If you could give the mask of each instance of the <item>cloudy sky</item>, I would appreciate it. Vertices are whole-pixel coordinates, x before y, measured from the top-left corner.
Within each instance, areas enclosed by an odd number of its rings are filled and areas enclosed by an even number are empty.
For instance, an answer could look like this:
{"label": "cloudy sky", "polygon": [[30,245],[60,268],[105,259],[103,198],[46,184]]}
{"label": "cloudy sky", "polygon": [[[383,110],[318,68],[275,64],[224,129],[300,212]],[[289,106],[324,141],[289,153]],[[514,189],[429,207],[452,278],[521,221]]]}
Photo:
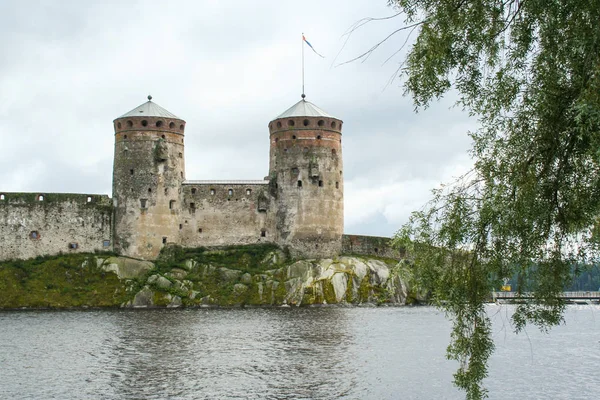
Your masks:
{"label": "cloudy sky", "polygon": [[464,172],[470,167],[468,131],[476,128],[473,121],[447,98],[416,114],[410,97],[404,97],[400,79],[388,85],[404,56],[400,52],[384,65],[384,61],[402,45],[406,37],[394,36],[366,61],[335,66],[362,53],[402,24],[401,18],[371,23],[355,32],[344,46],[348,29],[361,18],[393,15],[385,0],[221,1],[216,0],[178,1],[108,1],[60,1],[4,0],[0,2],[0,122],[0,191],[61,192],[112,194],[113,120],[146,101],[149,93],[157,103],[186,121],[186,179],[261,179],[268,173],[268,122],[301,98],[301,32],[326,59],[322,59],[306,49],[306,99],[344,121],[345,233],[391,236],[429,197],[430,190]]}

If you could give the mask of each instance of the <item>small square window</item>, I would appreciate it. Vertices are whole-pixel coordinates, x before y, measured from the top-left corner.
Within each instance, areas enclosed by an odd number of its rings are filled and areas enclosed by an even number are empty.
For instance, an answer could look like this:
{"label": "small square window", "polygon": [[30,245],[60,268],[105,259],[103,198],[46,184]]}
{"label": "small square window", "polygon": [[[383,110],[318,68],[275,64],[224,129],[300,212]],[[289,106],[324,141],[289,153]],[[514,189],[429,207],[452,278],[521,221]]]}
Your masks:
{"label": "small square window", "polygon": [[37,231],[31,231],[29,235],[30,238],[36,240],[40,238],[39,232]]}
{"label": "small square window", "polygon": [[167,237],[163,237],[162,239],[162,243],[165,244],[167,243]]}
{"label": "small square window", "polygon": [[197,189],[196,188],[192,188],[191,191],[192,194],[196,194]]}
{"label": "small square window", "polygon": [[78,243],[72,242],[73,243],[69,243],[68,247],[70,250],[74,250],[78,249]]}
{"label": "small square window", "polygon": [[211,195],[215,195],[216,191],[215,193],[215,189],[210,189],[210,193]]}
{"label": "small square window", "polygon": [[110,240],[104,240],[103,243],[103,247],[107,248],[108,247],[110,246]]}
{"label": "small square window", "polygon": [[86,198],[87,203],[91,203],[92,201],[92,197],[91,196],[87,196],[87,200]]}
{"label": "small square window", "polygon": [[0,194],[0,200],[5,200],[5,195],[4,194]]}

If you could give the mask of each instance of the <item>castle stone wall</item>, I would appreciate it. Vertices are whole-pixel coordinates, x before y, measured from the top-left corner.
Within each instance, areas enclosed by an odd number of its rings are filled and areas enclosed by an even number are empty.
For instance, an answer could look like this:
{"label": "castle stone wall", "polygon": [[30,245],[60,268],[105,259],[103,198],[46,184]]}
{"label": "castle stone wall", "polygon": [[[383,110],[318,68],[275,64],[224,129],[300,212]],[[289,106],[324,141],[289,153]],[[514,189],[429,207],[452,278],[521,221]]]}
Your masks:
{"label": "castle stone wall", "polygon": [[179,119],[143,116],[145,117],[124,117],[115,120],[115,143],[113,177],[113,199],[115,207],[115,250],[126,256],[144,259],[155,259],[165,243],[178,243],[180,234],[178,223],[181,207],[181,184],[185,176],[184,147],[184,134],[185,122]]}
{"label": "castle stone wall", "polygon": [[289,246],[293,256],[316,258],[333,256],[340,253],[343,230],[343,171],[341,139],[341,121],[335,118],[315,117],[278,118],[270,123],[270,178],[274,181],[277,209],[276,223],[278,235],[278,243]]}
{"label": "castle stone wall", "polygon": [[273,220],[274,211],[268,191],[269,187],[266,181],[262,183],[248,182],[249,183],[236,182],[229,183],[223,182],[187,182],[182,185],[183,203],[179,214],[180,244],[186,247],[233,245],[274,242],[276,236]]}
{"label": "castle stone wall", "polygon": [[20,259],[71,252],[91,252],[105,250],[112,250],[112,207],[110,198],[105,195],[64,194],[54,193],[4,193],[0,194],[0,260],[16,258]]}
{"label": "castle stone wall", "polygon": [[354,235],[342,235],[342,251],[344,254],[359,255],[376,256],[397,259],[403,258],[405,255],[403,251],[392,247],[392,239],[385,237]]}

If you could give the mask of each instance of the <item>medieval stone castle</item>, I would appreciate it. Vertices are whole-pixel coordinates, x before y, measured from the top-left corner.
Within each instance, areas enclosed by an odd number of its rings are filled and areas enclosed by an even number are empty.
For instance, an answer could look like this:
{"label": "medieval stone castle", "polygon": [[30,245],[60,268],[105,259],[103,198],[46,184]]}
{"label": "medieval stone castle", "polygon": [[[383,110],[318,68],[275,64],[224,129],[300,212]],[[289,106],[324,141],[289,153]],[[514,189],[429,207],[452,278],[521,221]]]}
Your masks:
{"label": "medieval stone castle", "polygon": [[303,99],[268,123],[270,146],[269,175],[262,180],[201,181],[187,179],[185,171],[184,137],[186,122],[153,102],[148,95],[148,101],[113,121],[115,136],[112,200],[108,195],[42,193],[0,193],[0,259],[24,258],[70,252],[115,251],[123,255],[141,259],[155,259],[164,245],[175,244],[185,247],[203,247],[267,243],[273,243],[288,249],[294,257],[330,257],[341,253],[344,242],[345,251],[377,253],[386,246],[383,242],[363,237],[343,235],[343,202],[342,121]]}

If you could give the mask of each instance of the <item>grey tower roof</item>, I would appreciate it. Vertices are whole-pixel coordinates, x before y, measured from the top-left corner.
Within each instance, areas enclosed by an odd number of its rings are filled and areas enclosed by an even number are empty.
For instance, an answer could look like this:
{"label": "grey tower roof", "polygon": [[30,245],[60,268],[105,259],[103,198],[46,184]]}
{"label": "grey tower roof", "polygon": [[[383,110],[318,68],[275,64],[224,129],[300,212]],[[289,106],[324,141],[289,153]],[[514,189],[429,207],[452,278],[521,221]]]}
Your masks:
{"label": "grey tower roof", "polygon": [[312,103],[302,99],[291,107],[275,118],[276,119],[294,117],[318,117],[337,118],[327,113],[317,106]]}
{"label": "grey tower roof", "polygon": [[125,114],[118,118],[133,117],[143,116],[154,117],[160,117],[181,119],[163,108],[157,104],[151,101],[152,96],[148,96],[148,102],[144,103]]}

